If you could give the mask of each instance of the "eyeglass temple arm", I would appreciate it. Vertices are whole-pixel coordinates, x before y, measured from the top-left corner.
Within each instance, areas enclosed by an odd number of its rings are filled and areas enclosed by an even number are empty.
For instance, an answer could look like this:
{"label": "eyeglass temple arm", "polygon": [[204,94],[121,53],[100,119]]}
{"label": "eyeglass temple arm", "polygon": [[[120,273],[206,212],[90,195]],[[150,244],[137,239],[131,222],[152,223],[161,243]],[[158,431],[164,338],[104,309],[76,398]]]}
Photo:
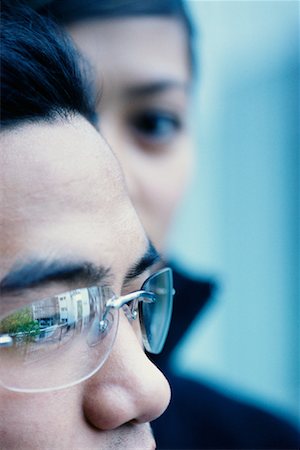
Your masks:
{"label": "eyeglass temple arm", "polygon": [[148,303],[152,303],[156,301],[156,297],[155,294],[149,291],[139,290],[141,291],[136,291],[132,293],[118,297],[112,298],[107,301],[105,311],[101,320],[100,321],[99,326],[101,331],[105,331],[107,326],[107,322],[106,318],[111,308],[115,309],[119,309],[126,305],[130,302],[134,302],[133,303],[129,313],[130,314],[126,313],[127,317],[134,320],[137,316],[136,308],[139,301],[144,301]]}
{"label": "eyeglass temple arm", "polygon": [[136,291],[132,293],[111,299],[107,301],[106,306],[107,308],[111,308],[118,309],[130,302],[135,300],[140,301],[144,301],[147,303],[151,303],[155,302],[156,298],[156,296],[153,292],[141,290],[140,291]]}

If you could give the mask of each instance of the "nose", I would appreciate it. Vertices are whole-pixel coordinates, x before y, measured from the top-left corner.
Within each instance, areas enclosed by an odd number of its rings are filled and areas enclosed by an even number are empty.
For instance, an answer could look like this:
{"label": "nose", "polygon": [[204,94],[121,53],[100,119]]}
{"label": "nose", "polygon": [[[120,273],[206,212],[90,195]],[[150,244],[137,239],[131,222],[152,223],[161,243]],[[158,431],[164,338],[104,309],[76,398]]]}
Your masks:
{"label": "nose", "polygon": [[83,394],[83,410],[87,421],[95,427],[101,430],[111,430],[128,423],[142,423],[149,422],[160,416],[168,406],[170,399],[170,387],[164,376],[152,362],[147,358],[133,329],[124,314],[120,312],[120,320],[118,333],[111,354],[103,367],[90,379],[85,382]]}

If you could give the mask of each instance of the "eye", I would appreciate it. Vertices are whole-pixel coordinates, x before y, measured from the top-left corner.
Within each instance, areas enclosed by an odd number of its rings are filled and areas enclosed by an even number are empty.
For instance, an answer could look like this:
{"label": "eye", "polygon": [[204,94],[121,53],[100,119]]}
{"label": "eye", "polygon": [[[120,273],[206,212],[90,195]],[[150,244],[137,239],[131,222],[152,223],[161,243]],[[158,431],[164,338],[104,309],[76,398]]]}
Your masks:
{"label": "eye", "polygon": [[137,138],[146,146],[156,146],[168,144],[182,128],[182,119],[176,113],[160,110],[148,110],[142,111],[132,116],[130,120],[130,125]]}

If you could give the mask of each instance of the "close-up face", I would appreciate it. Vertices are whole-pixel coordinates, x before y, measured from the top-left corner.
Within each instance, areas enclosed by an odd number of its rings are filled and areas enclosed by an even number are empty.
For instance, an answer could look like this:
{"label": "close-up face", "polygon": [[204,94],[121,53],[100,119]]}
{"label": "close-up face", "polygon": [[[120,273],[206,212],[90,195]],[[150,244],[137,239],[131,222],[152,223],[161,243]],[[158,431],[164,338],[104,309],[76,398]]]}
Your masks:
{"label": "close-up face", "polygon": [[[162,414],[169,402],[170,394],[168,383],[159,370],[149,361],[144,352],[139,324],[128,318],[122,308],[119,312],[119,326],[108,357],[97,372],[97,355],[101,359],[101,340],[105,341],[111,330],[105,327],[113,312],[107,313],[96,330],[91,327],[86,343],[82,337],[92,312],[82,303],[75,299],[77,319],[72,321],[70,315],[63,319],[63,308],[60,309],[60,326],[57,314],[48,311],[47,333],[31,327],[30,332],[18,329],[21,320],[23,327],[28,323],[26,314],[35,310],[35,326],[45,326],[46,317],[41,317],[41,305],[53,308],[54,299],[65,300],[61,293],[72,292],[77,295],[86,292],[94,293],[90,287],[103,285],[117,296],[138,290],[151,272],[151,267],[157,257],[128,198],[118,163],[104,140],[85,119],[77,117],[49,124],[41,122],[7,130],[1,133],[1,241],[0,264],[1,293],[0,304],[0,327],[2,366],[0,370],[0,434],[1,448],[10,449],[153,449],[154,443],[149,422]],[[35,388],[51,386],[57,380],[72,386],[65,389],[34,393]],[[4,331],[7,326],[15,327],[13,348]],[[3,376],[6,385],[14,387],[27,392],[16,392],[3,386]],[[76,378],[86,378],[93,370],[95,374],[78,384]]]}
{"label": "close-up face", "polygon": [[187,34],[183,26],[178,20],[169,18],[140,16],[102,20],[97,19],[77,22],[67,27],[76,43],[95,71],[98,89],[101,93],[98,105],[100,131],[118,157],[125,175],[129,194],[147,232],[158,248],[163,249],[171,220],[185,187],[190,171],[192,156],[189,132],[187,121],[191,77],[188,51]]}

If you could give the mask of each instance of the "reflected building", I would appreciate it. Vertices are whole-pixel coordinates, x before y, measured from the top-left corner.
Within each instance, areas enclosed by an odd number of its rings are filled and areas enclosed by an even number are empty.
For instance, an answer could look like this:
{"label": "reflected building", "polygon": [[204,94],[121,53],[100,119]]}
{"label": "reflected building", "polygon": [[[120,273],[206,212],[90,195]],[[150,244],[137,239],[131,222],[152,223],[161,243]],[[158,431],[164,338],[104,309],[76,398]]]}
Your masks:
{"label": "reflected building", "polygon": [[90,312],[90,307],[89,292],[87,288],[82,289],[78,289],[71,291],[37,302],[32,305],[32,310],[33,320],[37,321],[42,329],[50,328],[49,332],[53,331],[53,327],[64,325],[71,326],[76,324],[76,328],[81,328],[89,322]]}

